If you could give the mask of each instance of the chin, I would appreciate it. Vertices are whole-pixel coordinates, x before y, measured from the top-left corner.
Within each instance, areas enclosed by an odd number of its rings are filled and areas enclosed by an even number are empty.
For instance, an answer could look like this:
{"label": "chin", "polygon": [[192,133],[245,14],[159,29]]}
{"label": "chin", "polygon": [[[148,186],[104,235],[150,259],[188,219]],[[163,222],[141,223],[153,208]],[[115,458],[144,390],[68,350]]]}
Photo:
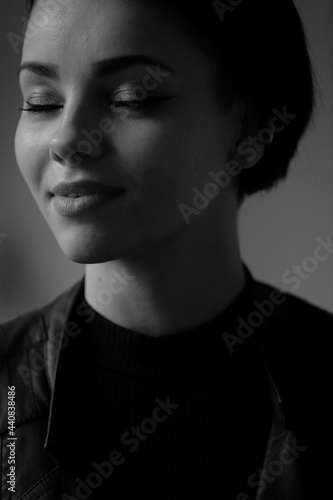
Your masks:
{"label": "chin", "polygon": [[94,242],[87,243],[84,239],[82,242],[78,237],[75,241],[66,239],[67,240],[58,240],[59,247],[64,255],[66,257],[73,262],[80,264],[91,264],[100,263],[108,261],[118,259],[118,252],[113,251],[108,248],[105,244],[100,244],[98,245]]}
{"label": "chin", "polygon": [[108,251],[104,248],[105,249],[90,249],[92,250],[84,249],[76,249],[72,248],[70,249],[66,248],[66,249],[61,248],[62,252],[67,258],[73,262],[80,264],[96,264],[101,263],[108,262],[121,259],[126,257],[121,253]]}
{"label": "chin", "polygon": [[87,241],[87,238],[73,237],[68,237],[68,234],[67,237],[57,238],[58,244],[63,254],[71,261],[80,264],[97,264],[116,260],[125,259],[136,253],[137,253],[136,245],[132,245],[129,249],[129,245],[119,244],[118,245],[114,238],[112,242],[109,238],[105,239],[103,238],[99,239],[97,238]]}
{"label": "chin", "polygon": [[154,250],[154,247],[164,241],[164,238],[158,238],[151,235],[146,235],[138,234],[134,231],[121,231],[121,235],[118,231],[107,230],[99,228],[87,226],[72,228],[59,231],[52,227],[53,233],[63,254],[73,262],[81,264],[95,264],[108,262],[116,260],[123,260],[128,259],[149,253]]}

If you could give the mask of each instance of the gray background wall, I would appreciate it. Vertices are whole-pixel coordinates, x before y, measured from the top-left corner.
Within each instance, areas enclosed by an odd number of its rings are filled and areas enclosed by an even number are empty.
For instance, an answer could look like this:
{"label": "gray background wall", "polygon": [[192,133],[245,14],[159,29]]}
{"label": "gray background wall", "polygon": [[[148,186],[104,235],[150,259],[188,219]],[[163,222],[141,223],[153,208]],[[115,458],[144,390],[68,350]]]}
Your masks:
{"label": "gray background wall", "polygon": [[[243,205],[239,218],[239,232],[243,259],[256,278],[289,292],[291,286],[282,282],[282,275],[294,264],[301,265],[304,259],[312,256],[317,244],[316,237],[326,238],[333,234],[333,0],[296,0],[307,28],[312,57],[320,92],[314,123],[302,141],[297,157],[293,160],[287,180],[274,191],[250,197]],[[71,262],[63,255],[45,221],[38,209],[17,167],[14,152],[14,136],[20,113],[17,109],[22,104],[15,73],[20,61],[20,53],[15,53],[6,35],[11,32],[19,35],[24,22],[24,0],[1,0],[0,33],[1,80],[1,127],[0,142],[1,146],[0,219],[0,323],[32,309],[38,308],[51,300],[83,276],[84,266]],[[292,293],[328,310],[333,312],[333,254],[326,261],[320,262],[317,270],[311,274],[307,280],[302,280],[297,290]]]}

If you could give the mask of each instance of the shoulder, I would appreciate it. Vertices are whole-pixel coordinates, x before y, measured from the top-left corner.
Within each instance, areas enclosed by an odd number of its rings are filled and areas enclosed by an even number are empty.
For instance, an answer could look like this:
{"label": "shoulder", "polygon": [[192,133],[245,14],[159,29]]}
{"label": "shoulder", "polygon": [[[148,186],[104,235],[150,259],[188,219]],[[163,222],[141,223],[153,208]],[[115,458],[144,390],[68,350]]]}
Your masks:
{"label": "shoulder", "polygon": [[38,309],[30,311],[11,320],[0,325],[0,355],[17,354],[48,339],[51,330],[55,327],[62,327],[71,307],[73,302],[79,291],[82,291],[83,285],[83,278],[77,282],[60,294],[50,302]]}
{"label": "shoulder", "polygon": [[279,301],[274,306],[274,310],[267,321],[268,327],[265,331],[263,338],[264,349],[270,370],[285,400],[285,410],[290,422],[294,421],[303,422],[304,426],[317,421],[319,414],[322,419],[321,423],[324,428],[323,415],[332,416],[332,410],[327,394],[331,393],[333,388],[333,373],[331,359],[333,332],[333,314],[326,310],[314,305],[303,299],[277,289],[265,283],[255,281],[256,296],[259,304],[266,305],[268,311],[268,301],[273,302],[274,297],[278,297]]}
{"label": "shoulder", "polygon": [[[284,359],[286,356],[286,350],[288,350],[289,356],[294,356],[294,362],[302,357],[312,363],[316,362],[321,363],[325,362],[323,368],[329,366],[330,347],[333,339],[333,314],[330,312],[288,292],[285,292],[265,283],[255,281],[255,287],[257,300],[256,305],[257,309],[264,311],[266,304],[267,310],[271,311],[268,321],[271,326],[268,339],[275,351],[276,356],[284,354]],[[267,306],[271,303],[271,309]]]}
{"label": "shoulder", "polygon": [[274,313],[283,324],[288,324],[290,328],[294,327],[298,330],[306,326],[304,333],[309,332],[309,327],[314,325],[317,329],[318,326],[332,328],[333,326],[333,313],[330,312],[288,292],[285,292],[266,283],[254,280],[256,292],[256,295],[270,301],[274,304]]}
{"label": "shoulder", "polygon": [[[15,386],[16,400],[16,424],[47,413],[51,387],[49,363],[55,363],[55,357],[50,355],[51,349],[56,350],[60,334],[66,326],[66,321],[77,296],[83,289],[83,278],[63,292],[50,302],[39,309],[28,312],[0,325],[0,376],[2,389],[5,393],[0,394],[0,400],[6,400],[8,387]],[[1,404],[0,417],[0,432],[4,432],[7,426],[7,406]]]}

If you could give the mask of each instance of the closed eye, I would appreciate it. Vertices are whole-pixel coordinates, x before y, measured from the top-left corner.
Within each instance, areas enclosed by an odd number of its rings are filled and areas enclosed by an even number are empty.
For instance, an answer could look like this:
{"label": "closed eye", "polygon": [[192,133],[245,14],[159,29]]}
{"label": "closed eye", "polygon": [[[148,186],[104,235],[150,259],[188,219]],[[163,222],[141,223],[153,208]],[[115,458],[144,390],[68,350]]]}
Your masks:
{"label": "closed eye", "polygon": [[[167,96],[169,97],[146,99],[118,100],[113,100],[111,106],[118,108],[122,108],[120,107],[135,109],[140,109],[154,105],[157,101],[164,101],[172,98],[176,96]],[[19,111],[23,111],[31,113],[49,113],[56,110],[60,109],[64,106],[56,105],[33,105],[27,102],[28,107],[24,108],[19,108],[18,107]]]}

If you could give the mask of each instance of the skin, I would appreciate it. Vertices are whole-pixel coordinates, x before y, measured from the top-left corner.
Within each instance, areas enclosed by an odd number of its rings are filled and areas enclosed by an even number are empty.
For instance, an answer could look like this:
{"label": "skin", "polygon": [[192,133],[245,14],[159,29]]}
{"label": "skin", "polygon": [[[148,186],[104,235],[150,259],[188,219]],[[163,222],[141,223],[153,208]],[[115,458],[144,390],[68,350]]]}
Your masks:
{"label": "skin", "polygon": [[[21,71],[20,84],[24,100],[36,103],[44,100],[62,106],[48,113],[34,114],[22,112],[15,139],[15,149],[18,166],[33,196],[64,254],[72,261],[85,264],[85,297],[89,304],[106,318],[128,329],[155,336],[186,331],[202,324],[220,313],[234,301],[246,283],[240,255],[237,228],[238,207],[234,182],[223,189],[200,214],[192,217],[187,225],[178,208],[180,202],[192,206],[193,188],[201,190],[210,180],[209,171],[220,172],[235,155],[235,142],[239,137],[242,125],[240,106],[234,106],[227,114],[220,106],[212,80],[212,64],[208,56],[195,46],[183,27],[179,15],[168,6],[152,2],[111,0],[105,1],[73,0],[65,6],[54,4],[54,11],[46,15],[44,25],[34,29],[33,36],[26,37],[21,62],[32,61],[59,66],[59,81],[37,75],[28,70]],[[110,103],[125,87],[131,89],[131,79],[142,83],[147,71],[145,64],[136,65],[98,80],[92,73],[92,62],[126,54],[143,54],[167,65],[172,71],[147,97],[173,97],[169,100],[157,102],[148,109],[112,110]],[[61,216],[55,212],[50,191],[61,181],[73,181],[81,179],[91,179],[122,187],[125,192],[112,202],[74,217]],[[86,139],[81,131],[97,129],[103,118],[112,118],[114,126],[78,165],[65,155],[69,147],[75,149],[80,140]],[[112,283],[117,290],[102,308],[96,300],[99,291],[107,289],[115,271],[130,278]],[[31,25],[38,10],[38,2],[29,21]]]}

